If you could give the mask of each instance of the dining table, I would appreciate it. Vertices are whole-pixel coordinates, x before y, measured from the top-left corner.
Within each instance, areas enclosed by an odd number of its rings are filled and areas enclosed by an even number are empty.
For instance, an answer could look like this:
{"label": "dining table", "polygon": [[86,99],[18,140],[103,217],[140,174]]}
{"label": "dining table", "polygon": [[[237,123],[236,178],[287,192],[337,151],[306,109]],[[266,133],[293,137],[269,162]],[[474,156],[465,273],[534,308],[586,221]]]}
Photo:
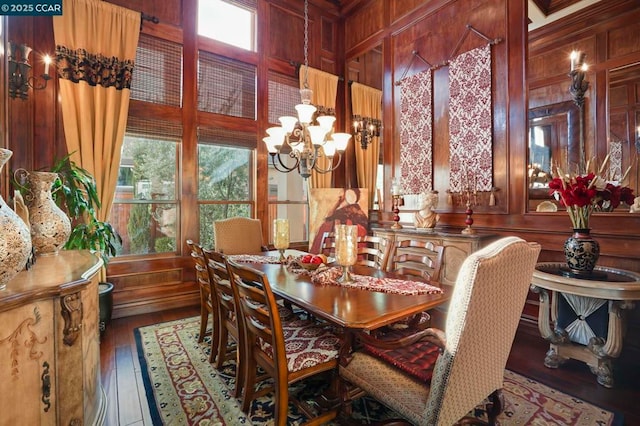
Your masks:
{"label": "dining table", "polygon": [[[449,301],[453,288],[433,281],[429,282],[391,272],[362,265],[353,265],[351,271],[354,276],[360,275],[394,281],[416,281],[437,287],[442,291],[412,295],[386,291],[374,291],[356,286],[337,283],[329,284],[321,284],[312,279],[312,274],[288,267],[289,260],[302,257],[307,252],[288,249],[283,252],[285,260],[276,261],[280,256],[280,251],[269,251],[253,254],[228,256],[234,261],[244,264],[265,274],[273,292],[277,297],[338,328],[342,337],[342,341],[339,352],[339,364],[345,364],[350,357],[356,334],[362,331],[371,331],[438,307]],[[324,396],[327,405],[338,407],[344,400],[339,384],[335,383]],[[336,266],[333,261],[326,266]]]}
{"label": "dining table", "polygon": [[[409,295],[397,293],[369,290],[352,286],[319,284],[312,280],[311,274],[292,271],[283,263],[260,262],[259,257],[278,257],[280,252],[275,251],[261,252],[252,262],[250,257],[241,262],[265,274],[275,295],[317,317],[346,330],[373,330],[412,316],[418,313],[438,307],[449,300],[452,288],[433,281],[428,283],[443,290],[439,293]],[[383,280],[387,278],[414,281],[418,279],[362,265],[352,265],[352,274],[379,278]],[[302,256],[305,252],[297,250],[286,250],[284,256],[289,258]]]}

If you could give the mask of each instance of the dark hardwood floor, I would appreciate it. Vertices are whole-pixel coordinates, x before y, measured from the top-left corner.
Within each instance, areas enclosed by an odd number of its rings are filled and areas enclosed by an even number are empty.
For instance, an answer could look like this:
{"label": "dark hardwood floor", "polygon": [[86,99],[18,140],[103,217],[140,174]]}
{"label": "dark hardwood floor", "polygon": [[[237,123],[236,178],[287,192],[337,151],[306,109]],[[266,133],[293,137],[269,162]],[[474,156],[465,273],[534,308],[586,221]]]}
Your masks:
{"label": "dark hardwood floor", "polygon": [[[151,422],[136,350],[133,330],[138,327],[181,318],[198,315],[198,308],[192,307],[117,319],[112,321],[103,335],[101,343],[101,359],[102,381],[108,400],[108,405],[105,426],[150,426]],[[519,333],[516,337],[508,362],[507,367],[512,370],[579,398],[605,408],[623,413],[626,425],[640,425],[640,371],[622,362],[616,372],[616,388],[607,389],[597,384],[594,376],[582,362],[570,361],[561,368],[556,370],[545,368],[542,363],[548,345],[541,337],[528,333]]]}

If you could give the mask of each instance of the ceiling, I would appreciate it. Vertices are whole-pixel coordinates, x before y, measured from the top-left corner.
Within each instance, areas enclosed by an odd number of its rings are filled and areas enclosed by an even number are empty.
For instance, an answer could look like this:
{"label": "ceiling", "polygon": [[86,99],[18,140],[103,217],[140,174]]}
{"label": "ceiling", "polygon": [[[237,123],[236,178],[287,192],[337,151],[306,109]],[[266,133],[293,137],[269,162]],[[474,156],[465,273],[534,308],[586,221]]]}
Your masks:
{"label": "ceiling", "polygon": [[529,31],[539,28],[547,24],[555,21],[568,15],[576,12],[586,7],[599,2],[600,0],[528,0],[529,27]]}

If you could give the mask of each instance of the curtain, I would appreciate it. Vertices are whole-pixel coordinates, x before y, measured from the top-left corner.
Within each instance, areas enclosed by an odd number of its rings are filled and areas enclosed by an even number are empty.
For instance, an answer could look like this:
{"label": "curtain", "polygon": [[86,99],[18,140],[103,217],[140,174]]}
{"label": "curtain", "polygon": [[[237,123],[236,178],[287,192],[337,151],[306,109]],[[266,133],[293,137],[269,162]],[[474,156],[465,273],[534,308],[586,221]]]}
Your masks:
{"label": "curtain", "polygon": [[63,0],[64,15],[53,17],[56,58],[59,79],[63,124],[67,148],[72,155],[71,159],[95,176],[101,207],[95,216],[102,221],[107,221],[114,197],[129,106],[131,80],[140,29],[141,14],[106,2],[91,0]]}
{"label": "curtain", "polygon": [[[318,111],[323,115],[335,115],[335,108],[338,80],[338,76],[323,71],[308,67],[301,66],[299,71],[300,87],[304,89],[304,82],[307,81],[309,87],[313,92],[311,103],[318,108]],[[332,185],[332,171],[324,174],[319,173],[313,170],[309,182],[311,188],[330,188]],[[326,169],[332,166],[326,157],[322,157],[318,160],[320,169]]]}
{"label": "curtain", "polygon": [[[374,136],[370,144],[364,150],[361,145],[356,143],[355,147],[358,187],[363,188],[367,188],[369,204],[368,208],[372,210],[375,197],[377,177],[377,168],[379,160],[380,140],[379,136]],[[381,118],[382,98],[382,91],[353,81],[351,85],[352,115],[361,117],[361,119],[379,123]]]}

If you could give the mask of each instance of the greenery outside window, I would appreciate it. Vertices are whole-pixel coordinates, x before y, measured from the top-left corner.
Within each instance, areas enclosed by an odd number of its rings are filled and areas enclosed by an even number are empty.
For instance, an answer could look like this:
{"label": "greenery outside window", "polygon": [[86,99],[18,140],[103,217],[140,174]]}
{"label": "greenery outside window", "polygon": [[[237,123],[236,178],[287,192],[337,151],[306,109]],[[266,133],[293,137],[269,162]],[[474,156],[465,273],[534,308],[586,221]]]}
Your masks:
{"label": "greenery outside window", "polygon": [[[177,186],[179,182],[176,177],[180,176],[178,162],[180,145],[179,127],[151,121],[145,123],[156,131],[140,132],[141,120],[130,117],[127,131],[123,143],[119,174],[114,203],[111,212],[110,222],[122,237],[123,241],[117,251],[119,256],[126,255],[145,255],[155,253],[176,253],[179,239],[179,207]],[[164,133],[163,137],[153,134],[157,132]],[[137,132],[131,130],[138,127]]]}
{"label": "greenery outside window", "polygon": [[253,193],[253,146],[255,146],[255,134],[251,133],[209,128],[198,128],[198,135],[198,195],[200,234],[200,244],[204,247],[212,248],[214,239],[213,222],[219,220],[235,216],[252,217],[254,208]]}

